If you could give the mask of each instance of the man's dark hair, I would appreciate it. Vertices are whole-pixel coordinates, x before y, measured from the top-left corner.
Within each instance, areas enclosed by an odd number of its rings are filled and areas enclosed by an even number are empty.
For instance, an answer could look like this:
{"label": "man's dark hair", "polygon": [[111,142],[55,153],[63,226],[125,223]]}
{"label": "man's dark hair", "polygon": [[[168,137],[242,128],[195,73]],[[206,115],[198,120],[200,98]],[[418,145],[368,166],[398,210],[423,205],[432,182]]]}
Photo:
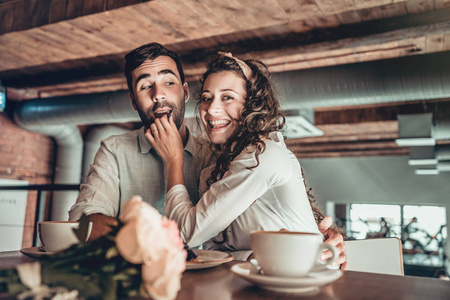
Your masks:
{"label": "man's dark hair", "polygon": [[150,44],[143,45],[133,50],[125,55],[125,59],[124,72],[126,78],[129,91],[133,93],[132,81],[132,77],[131,72],[142,64],[147,60],[153,60],[160,56],[167,56],[171,58],[175,61],[180,77],[182,83],[185,83],[185,79],[184,74],[181,63],[181,59],[179,54],[166,48],[158,43],[148,43]]}

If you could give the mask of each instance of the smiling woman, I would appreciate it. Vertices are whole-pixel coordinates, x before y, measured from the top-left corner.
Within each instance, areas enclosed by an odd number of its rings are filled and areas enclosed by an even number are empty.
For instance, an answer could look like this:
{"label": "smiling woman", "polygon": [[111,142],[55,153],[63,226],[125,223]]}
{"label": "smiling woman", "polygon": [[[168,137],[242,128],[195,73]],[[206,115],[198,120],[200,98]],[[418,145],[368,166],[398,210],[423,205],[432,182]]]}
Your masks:
{"label": "smiling woman", "polygon": [[231,70],[226,72],[215,73],[208,77],[204,83],[203,89],[200,101],[200,108],[199,106],[201,120],[211,142],[215,144],[224,144],[236,131],[239,125],[239,120],[245,103],[246,93],[244,79],[237,77]]}
{"label": "smiling woman", "polygon": [[203,197],[194,206],[184,185],[181,141],[171,118],[156,119],[147,137],[166,164],[168,175],[168,190],[165,209],[166,214],[169,218],[177,221],[182,238],[192,247],[204,244],[205,249],[215,249],[229,251],[250,250],[250,232],[254,230],[277,230],[284,229],[307,232],[319,232],[312,212],[303,181],[300,165],[294,154],[286,148],[281,131],[284,125],[284,119],[279,102],[274,93],[269,77],[269,72],[263,63],[255,60],[242,61],[226,54],[211,59],[207,65],[207,70],[201,81],[201,90],[199,94],[199,115],[217,158],[216,164],[203,170],[200,177],[199,190]]}

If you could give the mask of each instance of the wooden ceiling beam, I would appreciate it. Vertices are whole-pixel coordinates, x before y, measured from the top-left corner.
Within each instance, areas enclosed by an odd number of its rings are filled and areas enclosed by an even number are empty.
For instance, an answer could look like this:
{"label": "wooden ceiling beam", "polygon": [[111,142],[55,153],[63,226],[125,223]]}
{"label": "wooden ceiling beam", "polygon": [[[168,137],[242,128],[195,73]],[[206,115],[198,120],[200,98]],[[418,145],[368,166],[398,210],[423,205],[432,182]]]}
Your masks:
{"label": "wooden ceiling beam", "polygon": [[341,151],[319,152],[311,152],[307,153],[299,151],[292,151],[298,159],[313,158],[325,158],[354,157],[377,156],[401,156],[409,154],[409,148],[404,148],[396,149],[370,150],[358,151]]}
{"label": "wooden ceiling beam", "polygon": [[[204,70],[203,62],[205,58],[215,53],[219,50],[228,50],[243,57],[248,53],[261,59],[275,72],[329,65],[416,54],[428,51],[438,51],[450,50],[450,43],[444,42],[450,39],[450,8],[437,11],[430,11],[419,14],[372,21],[356,24],[343,25],[336,28],[325,28],[313,30],[304,34],[293,33],[262,38],[251,38],[245,41],[224,44],[206,49],[205,48],[180,51],[183,58],[186,76],[189,81],[196,81],[198,77]],[[114,79],[111,86],[104,85],[104,91],[111,90],[116,90],[124,86],[124,79],[122,73],[123,57],[126,52],[83,59],[70,60],[63,63],[48,63],[44,65],[0,72],[0,79],[8,86],[19,88],[37,88],[42,87],[43,96],[53,96],[73,93],[90,92],[89,87],[95,86],[97,81],[106,78]],[[441,49],[426,49],[426,39],[422,36],[429,36],[431,40],[441,39]],[[171,44],[167,47],[174,49],[179,48],[179,44]],[[216,39],[228,40],[222,35]],[[62,88],[57,85],[64,84]]]}
{"label": "wooden ceiling beam", "polygon": [[[391,123],[385,122],[379,123],[385,126],[392,126],[389,130],[397,131],[394,125],[399,114],[412,114],[431,113],[436,111],[450,108],[450,99],[436,99],[434,100],[398,102],[346,106],[314,108],[314,119],[315,125],[322,130],[328,130],[327,127],[331,124],[343,124],[344,127],[350,124],[366,123],[358,125],[366,132],[369,130],[367,127],[368,122],[374,122],[370,124],[375,124],[380,121],[392,121]],[[339,126],[335,126],[332,128],[339,128]],[[340,131],[345,130],[342,127]],[[375,125],[375,128],[379,126]],[[387,128],[382,129],[386,130]]]}

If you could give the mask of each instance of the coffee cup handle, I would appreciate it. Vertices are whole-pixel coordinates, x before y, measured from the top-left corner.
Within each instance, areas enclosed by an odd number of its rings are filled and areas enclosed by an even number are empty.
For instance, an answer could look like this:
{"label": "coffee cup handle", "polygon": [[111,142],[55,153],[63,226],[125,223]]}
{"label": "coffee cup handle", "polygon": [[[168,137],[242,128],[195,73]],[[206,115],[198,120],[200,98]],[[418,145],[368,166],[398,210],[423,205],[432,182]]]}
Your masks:
{"label": "coffee cup handle", "polygon": [[[319,268],[331,265],[335,262],[336,262],[339,256],[339,253],[337,248],[331,245],[327,244],[323,243],[325,244],[322,244],[318,254],[318,258],[317,259],[315,268]],[[329,251],[333,254],[332,255],[331,257],[327,259],[322,261],[321,258],[322,252],[326,250],[331,250]]]}

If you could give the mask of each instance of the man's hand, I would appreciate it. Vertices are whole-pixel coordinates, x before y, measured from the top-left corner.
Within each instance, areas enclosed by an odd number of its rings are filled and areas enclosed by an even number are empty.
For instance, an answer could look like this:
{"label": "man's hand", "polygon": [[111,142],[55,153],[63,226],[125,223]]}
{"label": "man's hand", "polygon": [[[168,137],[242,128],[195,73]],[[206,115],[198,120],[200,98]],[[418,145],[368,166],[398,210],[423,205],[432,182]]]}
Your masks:
{"label": "man's hand", "polygon": [[88,240],[90,241],[98,238],[99,237],[104,235],[110,231],[111,231],[111,229],[110,225],[117,225],[117,223],[116,218],[107,216],[100,214],[97,213],[95,214],[88,215],[89,221],[93,223],[91,233]]}
{"label": "man's hand", "polygon": [[[341,270],[346,270],[348,266],[347,266],[345,250],[345,246],[344,242],[343,235],[336,231],[331,228],[332,224],[332,218],[329,216],[327,216],[318,224],[319,230],[324,236],[324,243],[326,243],[336,247],[340,253],[338,258],[335,264],[340,266]],[[328,250],[323,253],[322,259],[326,259],[332,256]]]}

